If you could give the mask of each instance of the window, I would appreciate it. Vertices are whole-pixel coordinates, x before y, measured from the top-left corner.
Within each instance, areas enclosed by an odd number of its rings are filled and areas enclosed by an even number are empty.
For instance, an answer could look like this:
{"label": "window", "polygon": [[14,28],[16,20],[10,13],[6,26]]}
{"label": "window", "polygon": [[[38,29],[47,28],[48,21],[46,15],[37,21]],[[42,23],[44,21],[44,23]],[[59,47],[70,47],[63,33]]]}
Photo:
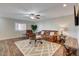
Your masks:
{"label": "window", "polygon": [[22,23],[16,23],[15,25],[15,29],[18,31],[22,31],[26,30],[26,24]]}

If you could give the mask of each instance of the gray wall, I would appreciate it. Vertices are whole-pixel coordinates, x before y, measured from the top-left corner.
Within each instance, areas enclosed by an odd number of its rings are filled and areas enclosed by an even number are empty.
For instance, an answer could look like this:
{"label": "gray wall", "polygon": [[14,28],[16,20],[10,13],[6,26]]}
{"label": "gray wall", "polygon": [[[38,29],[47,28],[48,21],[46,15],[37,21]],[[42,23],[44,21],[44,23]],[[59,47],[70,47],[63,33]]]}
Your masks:
{"label": "gray wall", "polygon": [[25,32],[26,31],[23,31],[19,32],[21,31],[16,31],[15,28],[15,23],[26,23],[27,27],[27,29],[31,29],[31,24],[34,24],[34,22],[21,20],[18,20],[6,18],[0,18],[0,40],[8,39],[13,38],[22,37]]}
{"label": "gray wall", "polygon": [[[77,33],[78,45],[79,45],[79,25],[77,28]],[[79,46],[77,47],[79,48]]]}

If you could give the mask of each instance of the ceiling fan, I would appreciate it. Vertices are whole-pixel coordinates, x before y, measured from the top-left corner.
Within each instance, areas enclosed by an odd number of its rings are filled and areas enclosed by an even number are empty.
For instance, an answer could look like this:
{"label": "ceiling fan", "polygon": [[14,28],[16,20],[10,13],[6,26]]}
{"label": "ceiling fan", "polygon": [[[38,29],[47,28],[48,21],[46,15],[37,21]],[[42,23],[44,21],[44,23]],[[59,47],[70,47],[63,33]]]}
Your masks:
{"label": "ceiling fan", "polygon": [[28,16],[32,19],[40,19],[40,15],[38,13],[37,15],[33,13],[29,14],[26,15]]}

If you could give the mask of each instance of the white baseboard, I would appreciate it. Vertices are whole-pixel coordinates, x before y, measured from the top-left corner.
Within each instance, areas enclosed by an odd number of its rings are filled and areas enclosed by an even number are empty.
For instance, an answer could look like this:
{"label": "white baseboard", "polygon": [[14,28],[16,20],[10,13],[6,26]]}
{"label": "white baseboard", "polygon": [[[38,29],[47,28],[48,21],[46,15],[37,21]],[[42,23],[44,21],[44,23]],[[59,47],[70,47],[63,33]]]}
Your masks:
{"label": "white baseboard", "polygon": [[24,36],[10,36],[8,37],[0,37],[0,40],[4,40],[11,39],[23,37]]}

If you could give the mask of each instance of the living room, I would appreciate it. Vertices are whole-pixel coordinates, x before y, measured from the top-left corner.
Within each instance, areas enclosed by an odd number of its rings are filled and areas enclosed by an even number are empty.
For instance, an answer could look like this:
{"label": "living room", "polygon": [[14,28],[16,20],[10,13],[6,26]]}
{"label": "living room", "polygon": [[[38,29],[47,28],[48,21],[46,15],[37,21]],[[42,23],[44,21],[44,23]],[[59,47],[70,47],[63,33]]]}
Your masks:
{"label": "living room", "polygon": [[[77,20],[74,18],[76,15],[75,15],[75,12],[77,15],[79,19],[79,7],[78,7],[78,3],[56,3],[54,4],[54,3],[46,3],[44,4],[44,3],[20,3],[18,4],[18,3],[15,3],[13,4],[11,3],[10,5],[9,3],[2,3],[2,4],[0,4],[1,9],[0,9],[0,46],[1,48],[0,48],[0,55],[2,55],[2,56],[28,56],[29,54],[30,56],[33,55],[34,56],[38,55],[38,56],[50,56],[53,55],[53,56],[59,56],[60,55],[61,56],[62,55],[62,56],[66,56],[67,55],[68,56],[68,55],[71,56],[74,55],[76,56],[79,55],[79,53],[78,53],[78,48],[79,46],[78,45],[79,44],[79,40],[78,40],[79,39],[78,37],[79,37],[79,34],[78,34],[79,33],[79,22],[76,24],[75,20]],[[64,42],[63,41],[60,43],[60,40],[59,39],[58,40],[57,39],[55,40],[51,38],[52,36],[49,35],[54,35],[56,32],[58,36],[57,37],[59,37],[60,34],[63,34],[64,36],[66,36],[66,39],[71,39],[70,41],[69,40],[66,42],[67,46],[70,46],[76,49],[76,50],[71,49],[70,47],[69,48],[67,47],[65,48],[65,46],[64,46]],[[36,43],[34,43],[34,40],[29,40],[34,38],[35,39],[36,37],[38,37],[38,39]],[[32,24],[34,27],[37,27],[37,29],[35,30],[32,29]],[[34,31],[34,34],[32,33],[32,34],[29,34],[27,32],[29,32],[29,31],[31,32],[31,31],[33,32]],[[49,46],[50,47],[51,44],[51,47],[53,47],[54,49],[51,48],[47,48]],[[42,34],[42,32],[46,32],[47,33],[46,35],[44,33]],[[28,43],[29,41],[33,41],[31,43]],[[52,49],[52,53],[50,53],[51,52],[50,49]],[[43,35],[45,36],[45,40],[44,37],[42,37]],[[64,52],[65,50],[67,51],[68,50],[68,52]],[[40,44],[39,42],[42,42],[42,44]],[[45,45],[45,47],[42,47],[43,45]],[[39,38],[43,40],[39,40]],[[32,50],[36,48],[36,50]],[[40,51],[36,51],[36,50],[40,50]],[[51,42],[52,39],[53,41]],[[73,41],[72,39],[74,39]],[[46,46],[47,44],[48,46]],[[62,47],[60,47],[62,45]],[[66,48],[68,48],[67,50]],[[70,48],[71,50],[69,50]],[[68,52],[70,52],[69,54]],[[52,32],[54,32],[52,33]],[[34,35],[32,36],[32,35]],[[36,36],[34,37],[34,36]],[[29,47],[27,48],[27,47]],[[28,48],[30,48],[28,49]],[[38,49],[38,48],[40,48]],[[46,49],[48,49],[46,50]],[[28,52],[28,51],[30,51]],[[5,53],[5,52],[7,52]],[[41,33],[40,32],[41,32]],[[49,33],[49,34],[48,34]],[[51,33],[51,34],[50,33]],[[41,34],[41,35],[40,34]],[[46,36],[47,35],[47,36]],[[72,41],[71,40],[72,40]],[[70,42],[71,42],[71,43]],[[45,43],[45,44],[44,44]],[[45,45],[46,44],[46,45]],[[25,47],[25,48],[24,48]],[[32,47],[32,48],[31,48]],[[40,49],[41,49],[41,50]],[[72,51],[73,50],[73,51]],[[33,51],[33,52],[32,52]],[[44,53],[45,52],[45,53]],[[62,52],[62,53],[61,52]],[[71,53],[72,52],[72,53]]]}

